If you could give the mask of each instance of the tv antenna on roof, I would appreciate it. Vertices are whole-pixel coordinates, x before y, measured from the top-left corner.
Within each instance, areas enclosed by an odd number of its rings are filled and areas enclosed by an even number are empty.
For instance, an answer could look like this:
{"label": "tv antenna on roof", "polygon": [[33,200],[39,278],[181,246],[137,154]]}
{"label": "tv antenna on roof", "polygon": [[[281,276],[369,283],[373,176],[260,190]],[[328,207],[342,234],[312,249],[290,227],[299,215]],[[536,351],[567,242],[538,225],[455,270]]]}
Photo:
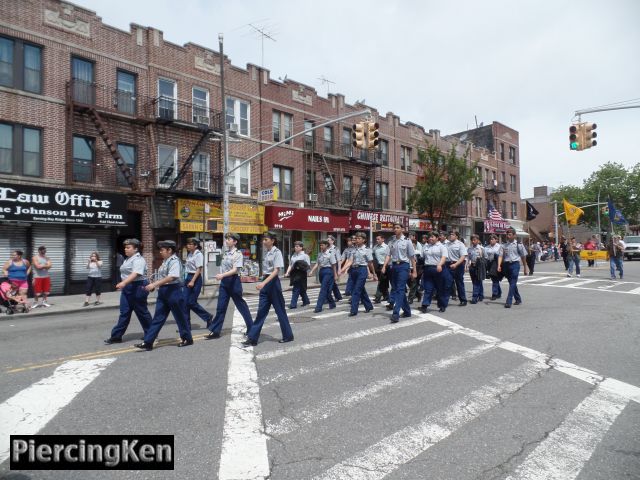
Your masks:
{"label": "tv antenna on roof", "polygon": [[256,32],[261,36],[261,68],[264,68],[264,39],[266,38],[275,42],[276,40],[273,33],[267,32],[265,27],[257,27],[251,23],[247,24]]}
{"label": "tv antenna on roof", "polygon": [[327,86],[327,96],[328,96],[330,92],[331,84],[335,84],[336,83],[328,79],[323,75],[320,77],[318,77],[318,80],[320,80],[322,84]]}

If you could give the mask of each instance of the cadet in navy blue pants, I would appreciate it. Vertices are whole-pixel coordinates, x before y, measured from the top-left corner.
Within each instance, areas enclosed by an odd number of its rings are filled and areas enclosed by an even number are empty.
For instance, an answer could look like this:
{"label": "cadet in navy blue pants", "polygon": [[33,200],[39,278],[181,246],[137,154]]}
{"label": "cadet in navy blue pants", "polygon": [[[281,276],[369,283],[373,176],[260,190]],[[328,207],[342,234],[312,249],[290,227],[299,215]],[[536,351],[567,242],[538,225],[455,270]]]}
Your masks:
{"label": "cadet in navy blue pants", "polygon": [[408,280],[410,276],[415,279],[417,275],[415,253],[412,242],[403,236],[403,226],[400,224],[394,224],[394,230],[395,236],[389,241],[389,253],[386,258],[381,272],[385,272],[389,264],[392,264],[391,277],[391,281],[393,288],[390,298],[393,305],[393,312],[391,316],[391,322],[395,323],[399,321],[400,308],[403,312],[402,317],[411,317],[411,310],[405,292]]}
{"label": "cadet in navy blue pants", "polygon": [[224,322],[230,298],[232,299],[238,311],[242,316],[246,326],[247,333],[253,324],[250,312],[247,304],[243,297],[243,290],[239,274],[243,264],[243,255],[237,248],[237,244],[240,238],[238,234],[232,233],[228,233],[225,237],[225,241],[227,249],[223,257],[220,268],[220,272],[216,275],[216,279],[220,281],[218,300],[216,314],[208,328],[210,333],[204,339],[213,339],[220,338],[222,327]]}
{"label": "cadet in navy blue pants", "polygon": [[187,321],[191,330],[190,312],[193,311],[197,315],[209,326],[213,316],[203,308],[198,302],[198,298],[202,288],[202,281],[204,257],[199,248],[200,241],[194,237],[187,240],[186,246],[188,253],[185,265],[185,269],[187,274],[184,291],[185,295],[185,302]]}
{"label": "cadet in navy blue pants", "polygon": [[148,292],[158,288],[158,295],[153,319],[149,328],[145,334],[143,342],[136,344],[136,347],[148,351],[153,349],[153,344],[166,321],[169,313],[173,314],[178,327],[181,339],[178,346],[185,347],[193,344],[191,332],[187,321],[183,288],[181,277],[182,266],[181,262],[175,254],[177,248],[175,242],[168,240],[158,242],[160,253],[164,260],[159,270],[159,279],[151,283],[145,287]]}
{"label": "cadet in navy blue pants", "polygon": [[445,246],[439,243],[436,243],[437,235],[433,232],[428,235],[428,243],[423,246],[423,256],[425,260],[425,266],[423,274],[423,284],[424,292],[422,299],[421,312],[426,313],[431,303],[434,291],[436,292],[438,305],[440,309],[443,302],[442,297],[443,293],[442,282],[442,274],[445,269],[444,265],[447,259],[447,250]]}
{"label": "cadet in navy blue pants", "polygon": [[351,298],[351,310],[349,316],[353,316],[357,315],[360,301],[362,300],[366,312],[370,312],[374,308],[366,290],[366,280],[370,275],[373,279],[377,279],[373,263],[373,256],[371,250],[365,246],[366,239],[366,235],[359,231],[356,235],[356,247],[343,269],[347,269],[351,268],[353,272],[354,283]]}
{"label": "cadet in navy blue pants", "polygon": [[267,276],[255,286],[259,293],[259,304],[256,318],[251,328],[247,333],[247,340],[241,344],[246,347],[257,345],[260,333],[271,306],[273,306],[279,322],[282,334],[282,338],[278,343],[285,343],[293,341],[294,337],[288,318],[281,286],[278,276],[279,272],[284,268],[284,261],[281,251],[275,246],[276,236],[274,232],[266,232],[263,236],[263,246],[264,250],[263,261],[263,274]]}
{"label": "cadet in navy blue pants", "polygon": [[[337,266],[340,261],[340,255],[338,250],[335,246],[335,236],[330,235],[326,238],[329,242],[329,250],[334,256]],[[332,290],[333,298],[335,298],[335,301],[339,301],[343,299],[339,289],[338,283],[339,277],[338,279],[337,272],[338,268],[336,267],[336,275],[334,278],[334,284]]]}
{"label": "cadet in navy blue pants", "polygon": [[512,301],[515,299],[515,304],[518,305],[522,303],[522,299],[517,288],[517,283],[521,261],[523,265],[525,275],[528,275],[528,267],[526,261],[526,251],[523,245],[517,242],[515,230],[513,227],[509,227],[506,232],[507,240],[502,246],[500,255],[498,259],[498,272],[503,272],[509,283],[509,289],[505,304],[505,308],[511,308]]}
{"label": "cadet in navy blue pants", "polygon": [[120,315],[116,326],[112,329],[110,337],[103,342],[106,344],[121,343],[130,321],[132,313],[135,312],[145,334],[150,325],[152,318],[147,306],[148,293],[145,289],[146,281],[146,261],[140,252],[141,244],[138,239],[128,239],[123,242],[126,258],[120,268],[121,280],[116,286],[116,290],[121,290],[120,303]]}
{"label": "cadet in navy blue pants", "polygon": [[314,312],[318,313],[322,311],[323,306],[325,302],[329,303],[329,308],[333,309],[337,307],[331,295],[331,293],[334,283],[334,279],[336,275],[336,261],[334,255],[329,250],[329,242],[326,240],[321,240],[319,243],[320,252],[316,263],[309,273],[309,277],[313,275],[318,268],[321,287]]}

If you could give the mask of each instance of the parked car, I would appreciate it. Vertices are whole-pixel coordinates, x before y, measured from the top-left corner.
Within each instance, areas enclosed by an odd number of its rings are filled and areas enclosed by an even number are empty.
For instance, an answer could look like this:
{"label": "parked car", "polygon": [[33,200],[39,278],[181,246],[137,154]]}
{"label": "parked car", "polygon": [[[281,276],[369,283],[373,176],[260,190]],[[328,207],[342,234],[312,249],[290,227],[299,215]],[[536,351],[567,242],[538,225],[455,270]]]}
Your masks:
{"label": "parked car", "polygon": [[625,244],[624,255],[624,260],[631,260],[635,258],[640,257],[640,236],[625,236],[623,240]]}

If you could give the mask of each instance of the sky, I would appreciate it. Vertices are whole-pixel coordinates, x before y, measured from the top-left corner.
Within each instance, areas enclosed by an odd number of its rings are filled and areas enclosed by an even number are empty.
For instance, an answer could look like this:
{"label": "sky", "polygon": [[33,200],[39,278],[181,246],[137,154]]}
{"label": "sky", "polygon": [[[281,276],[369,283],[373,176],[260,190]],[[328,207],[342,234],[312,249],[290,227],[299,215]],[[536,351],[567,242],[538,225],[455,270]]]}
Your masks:
{"label": "sky", "polygon": [[[245,68],[248,62],[266,67],[274,79],[286,77],[313,87],[324,97],[329,92],[344,94],[349,105],[363,99],[383,116],[389,111],[428,130],[439,129],[443,135],[475,127],[476,123],[498,121],[520,132],[521,198],[533,196],[533,186],[580,185],[591,173],[607,162],[618,162],[629,168],[640,162],[640,149],[632,150],[632,141],[640,137],[640,108],[582,115],[582,120],[597,123],[598,146],[582,152],[569,151],[569,127],[577,110],[633,100],[640,106],[640,0],[595,1],[519,0],[394,0],[364,2],[285,0],[138,0],[74,0],[75,4],[94,10],[106,24],[128,31],[130,22],[163,30],[165,40],[181,45],[190,42],[218,51],[218,33],[224,33],[224,51],[235,66]],[[249,24],[269,34],[274,40],[264,39]]]}

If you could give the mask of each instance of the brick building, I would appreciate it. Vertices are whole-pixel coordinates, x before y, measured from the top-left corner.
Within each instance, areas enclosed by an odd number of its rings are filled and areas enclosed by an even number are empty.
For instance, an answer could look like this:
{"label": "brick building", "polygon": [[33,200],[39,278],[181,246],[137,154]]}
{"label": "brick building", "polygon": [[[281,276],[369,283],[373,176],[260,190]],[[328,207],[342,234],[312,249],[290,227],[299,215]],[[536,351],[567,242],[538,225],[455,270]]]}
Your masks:
{"label": "brick building", "polygon": [[[41,244],[46,244],[54,262],[54,292],[78,292],[86,275],[86,257],[95,249],[105,258],[104,277],[115,276],[116,251],[124,238],[139,237],[148,248],[159,239],[170,238],[181,242],[193,235],[221,243],[221,202],[223,187],[221,137],[226,127],[233,137],[229,143],[229,168],[306,127],[368,108],[362,104],[350,105],[341,93],[320,97],[314,88],[293,80],[275,81],[268,70],[251,64],[239,69],[224,57],[225,104],[222,108],[220,52],[191,43],[180,46],[165,40],[159,29],[132,24],[127,32],[103,24],[100,17],[90,10],[57,0],[0,0],[0,210],[0,261],[18,247],[30,254]],[[461,205],[451,226],[460,229],[465,237],[477,229],[486,214],[486,201],[489,197],[507,218],[517,219],[520,210],[518,132],[498,123],[446,137],[389,113],[384,116],[368,106],[380,126],[381,146],[376,152],[362,151],[351,146],[352,119],[321,128],[257,157],[251,165],[238,170],[229,179],[231,230],[242,234],[241,244],[248,260],[259,261],[259,233],[268,227],[279,231],[282,250],[288,255],[293,241],[301,240],[314,252],[317,241],[331,232],[341,236],[354,229],[369,229],[371,220],[386,232],[396,220],[419,231],[431,228],[427,221],[407,212],[406,200],[415,183],[417,151],[431,143],[446,150],[454,146],[462,153],[473,142],[471,158],[479,161],[484,181],[472,204]],[[259,207],[255,201],[259,191],[277,185],[280,198]],[[17,200],[41,199],[44,206],[18,212]],[[143,252],[151,265],[158,266],[152,247]]]}

